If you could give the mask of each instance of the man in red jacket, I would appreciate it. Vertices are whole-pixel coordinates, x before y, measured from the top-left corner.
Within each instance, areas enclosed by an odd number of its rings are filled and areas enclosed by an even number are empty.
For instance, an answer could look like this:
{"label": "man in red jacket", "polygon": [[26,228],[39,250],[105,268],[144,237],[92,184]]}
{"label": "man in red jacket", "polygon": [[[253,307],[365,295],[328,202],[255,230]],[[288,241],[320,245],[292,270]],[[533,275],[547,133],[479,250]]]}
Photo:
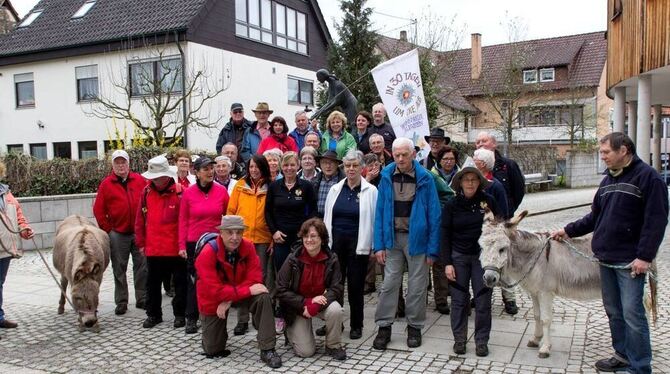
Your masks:
{"label": "man in red jacket", "polygon": [[207,357],[225,357],[231,353],[225,349],[228,336],[226,327],[229,307],[242,303],[249,303],[249,309],[253,316],[253,325],[258,330],[257,339],[259,345],[261,360],[272,368],[278,368],[282,366],[281,358],[275,351],[276,341],[272,300],[264,284],[259,260],[252,242],[243,238],[243,233],[246,228],[242,217],[233,215],[224,215],[221,220],[220,235],[216,240],[216,245],[206,244],[196,259],[195,266],[198,278],[197,283],[197,298],[202,326],[202,345]]}
{"label": "man in red jacket", "polygon": [[110,239],[111,259],[115,283],[115,314],[121,315],[126,313],[129,296],[126,274],[129,258],[132,254],[136,305],[140,309],[144,309],[145,303],[146,268],[145,258],[135,243],[134,225],[141,194],[146,182],[142,176],[130,171],[128,153],[122,150],[115,150],[112,155],[112,172],[100,183],[94,204],[93,211],[99,227],[109,234]]}
{"label": "man in red jacket", "polygon": [[150,181],[141,194],[140,207],[137,211],[135,223],[136,244],[146,256],[147,272],[146,299],[146,311],[147,317],[143,324],[143,328],[151,328],[162,321],[162,305],[161,286],[164,279],[173,279],[175,294],[172,300],[173,313],[175,317],[173,327],[178,328],[185,326],[186,293],[186,260],[179,256],[178,241],[178,231],[180,200],[182,185],[175,182],[177,174],[169,164],[165,156],[161,155],[148,160],[148,171],[141,175]]}

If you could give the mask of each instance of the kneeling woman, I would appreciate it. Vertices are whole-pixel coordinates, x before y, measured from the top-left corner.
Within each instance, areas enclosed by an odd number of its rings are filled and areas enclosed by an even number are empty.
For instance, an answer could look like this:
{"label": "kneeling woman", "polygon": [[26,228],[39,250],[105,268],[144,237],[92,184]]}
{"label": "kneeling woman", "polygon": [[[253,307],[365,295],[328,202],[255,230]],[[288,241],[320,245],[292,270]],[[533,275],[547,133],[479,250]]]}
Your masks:
{"label": "kneeling woman", "polygon": [[304,222],[298,234],[302,241],[296,242],[291,253],[282,266],[277,277],[277,297],[285,316],[287,324],[287,336],[296,354],[301,357],[311,357],[315,352],[316,346],[312,323],[312,317],[318,317],[326,321],[326,336],[325,341],[326,353],[338,360],[346,360],[346,353],[341,344],[342,323],[344,316],[343,308],[338,301],[342,298],[343,290],[337,256],[328,249],[328,232],[323,222],[316,217]]}
{"label": "kneeling woman", "polygon": [[483,191],[490,183],[475,166],[471,159],[468,159],[461,169],[452,178],[451,186],[456,192],[456,196],[445,204],[442,214],[441,241],[441,254],[448,280],[452,282],[450,289],[452,299],[451,318],[451,326],[455,342],[453,348],[455,354],[464,354],[466,349],[468,313],[470,306],[469,284],[471,283],[474,295],[475,309],[475,340],[477,356],[487,356],[489,335],[491,328],[491,289],[484,286],[483,279],[483,272],[479,258],[481,249],[477,241],[481,235],[486,206],[498,217],[499,213],[495,199]]}

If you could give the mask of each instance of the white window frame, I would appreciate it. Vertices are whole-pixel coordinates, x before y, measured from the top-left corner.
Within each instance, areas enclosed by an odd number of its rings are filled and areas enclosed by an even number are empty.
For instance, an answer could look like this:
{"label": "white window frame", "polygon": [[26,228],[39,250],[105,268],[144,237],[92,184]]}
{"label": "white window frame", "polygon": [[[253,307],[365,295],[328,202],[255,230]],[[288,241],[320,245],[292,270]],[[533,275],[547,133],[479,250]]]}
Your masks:
{"label": "white window frame", "polygon": [[[15,74],[14,77],[15,101],[16,108],[34,108],[36,104],[35,92],[34,75],[31,71],[30,73]],[[19,85],[31,84],[32,90],[32,103],[26,103],[22,104],[21,98],[19,94]]]}
{"label": "white window frame", "polygon": [[[180,56],[165,56],[164,58],[158,59],[136,60],[128,61],[128,80],[130,96],[134,98],[156,94],[155,89],[157,87],[163,91],[160,93],[175,95],[181,94],[183,90],[183,84],[181,71],[178,67],[175,71],[177,74],[175,78],[177,82],[168,93],[165,89],[164,91],[166,82],[158,82],[157,80],[161,78],[163,73],[161,72],[162,66],[169,66],[170,62],[178,59],[181,69],[183,69],[183,62]],[[133,66],[147,64],[151,66],[151,70],[146,72],[151,75],[152,81],[149,90],[145,90],[142,86],[138,86],[139,92],[133,91]]]}
{"label": "white window frame", "polygon": [[[308,55],[308,19],[306,14],[286,5],[269,0],[235,0],[235,7],[236,20],[235,27],[236,36],[273,46],[278,48],[305,55]],[[250,10],[255,14],[251,18]]]}
{"label": "white window frame", "polygon": [[[529,84],[536,83],[538,80],[538,73],[536,69],[531,69],[533,70],[525,70],[524,69],[522,79],[523,77],[523,84]],[[528,75],[529,75],[532,74],[533,76],[533,80],[528,80],[526,79]]]}
{"label": "white window frame", "polygon": [[71,18],[76,19],[84,17],[96,3],[97,0],[87,0],[73,15]]}
{"label": "white window frame", "polygon": [[[97,63],[92,65],[80,66],[75,67],[76,93],[77,91],[77,102],[86,102],[93,101],[97,98],[99,93],[98,76],[98,67]],[[80,81],[92,81],[95,80],[95,95],[92,97],[83,97],[80,88]]]}
{"label": "white window frame", "polygon": [[[292,100],[289,95],[288,99],[288,103],[298,105],[307,105],[311,106],[314,105],[314,81],[310,80],[288,75],[287,80],[287,96],[288,94],[288,84],[292,81],[296,81],[298,84],[298,101]],[[311,85],[311,93],[309,101],[303,101],[302,95],[301,84],[307,84]]]}
{"label": "white window frame", "polygon": [[42,14],[43,10],[39,9],[40,10],[35,10],[32,12],[26,17],[24,19],[17,27],[18,28],[26,27],[30,25]]}
{"label": "white window frame", "polygon": [[[553,68],[542,68],[544,69],[540,69],[539,74],[540,82],[553,82],[555,79],[555,69]],[[550,78],[545,79],[543,75],[545,73],[551,73],[551,78],[549,79]]]}

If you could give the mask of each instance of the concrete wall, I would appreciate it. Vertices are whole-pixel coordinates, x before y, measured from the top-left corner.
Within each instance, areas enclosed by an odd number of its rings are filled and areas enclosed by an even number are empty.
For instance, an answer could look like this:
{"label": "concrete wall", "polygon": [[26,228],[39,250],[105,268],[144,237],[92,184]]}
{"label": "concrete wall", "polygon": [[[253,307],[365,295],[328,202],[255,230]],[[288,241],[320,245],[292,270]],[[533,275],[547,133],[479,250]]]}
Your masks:
{"label": "concrete wall", "polygon": [[[28,220],[35,233],[35,242],[39,249],[52,247],[54,235],[58,224],[66,217],[73,214],[78,214],[86,217],[93,218],[92,206],[96,193],[69,195],[37,197],[26,197],[16,199],[19,201],[24,214]],[[31,239],[28,241],[22,240],[22,249],[29,250],[36,248]]]}
{"label": "concrete wall", "polygon": [[572,188],[576,188],[599,185],[603,177],[602,173],[602,169],[599,165],[599,159],[597,151],[587,152],[568,150],[566,153],[566,159],[565,182],[567,187]]}

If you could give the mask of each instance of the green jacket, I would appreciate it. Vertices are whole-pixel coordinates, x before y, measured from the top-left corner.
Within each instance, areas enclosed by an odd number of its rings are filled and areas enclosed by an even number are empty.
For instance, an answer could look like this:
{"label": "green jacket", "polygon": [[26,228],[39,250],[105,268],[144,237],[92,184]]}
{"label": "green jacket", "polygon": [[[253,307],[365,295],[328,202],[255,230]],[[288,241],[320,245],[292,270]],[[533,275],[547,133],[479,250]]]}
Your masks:
{"label": "green jacket", "polygon": [[[342,136],[337,140],[335,152],[337,153],[337,157],[341,159],[346,155],[348,151],[357,149],[357,145],[354,137],[348,132],[343,130]],[[330,131],[325,131],[322,137],[320,151],[321,155],[329,149],[329,145],[331,138]]]}
{"label": "green jacket", "polygon": [[455,196],[455,192],[444,180],[438,173],[434,167],[430,172],[433,178],[440,202],[442,209],[446,203],[453,197]]}

